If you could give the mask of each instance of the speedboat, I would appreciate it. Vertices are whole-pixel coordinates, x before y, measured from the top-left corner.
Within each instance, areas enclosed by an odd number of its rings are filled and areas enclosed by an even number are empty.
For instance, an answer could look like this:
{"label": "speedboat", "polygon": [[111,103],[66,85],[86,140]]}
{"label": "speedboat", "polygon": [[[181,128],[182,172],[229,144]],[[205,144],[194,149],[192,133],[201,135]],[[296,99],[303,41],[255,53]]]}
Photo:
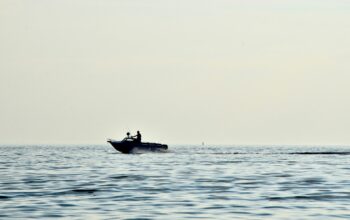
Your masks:
{"label": "speedboat", "polygon": [[111,144],[117,151],[127,154],[139,151],[154,151],[152,152],[161,151],[166,151],[168,148],[168,146],[164,144],[155,143],[151,143],[143,142],[145,143],[136,142],[134,139],[130,138],[126,138],[121,141],[118,141],[109,139],[107,142]]}

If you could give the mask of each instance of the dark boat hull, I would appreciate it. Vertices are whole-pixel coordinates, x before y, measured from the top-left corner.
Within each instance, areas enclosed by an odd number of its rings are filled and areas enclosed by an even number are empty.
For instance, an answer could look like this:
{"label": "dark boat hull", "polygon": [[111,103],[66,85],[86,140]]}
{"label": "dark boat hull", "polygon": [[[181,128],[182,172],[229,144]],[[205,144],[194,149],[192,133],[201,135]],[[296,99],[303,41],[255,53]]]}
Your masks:
{"label": "dark boat hull", "polygon": [[135,150],[144,151],[154,151],[152,152],[159,151],[163,151],[168,149],[168,146],[163,144],[153,143],[139,143],[128,141],[115,141],[109,140],[108,143],[109,143],[119,152],[127,154],[135,152]]}

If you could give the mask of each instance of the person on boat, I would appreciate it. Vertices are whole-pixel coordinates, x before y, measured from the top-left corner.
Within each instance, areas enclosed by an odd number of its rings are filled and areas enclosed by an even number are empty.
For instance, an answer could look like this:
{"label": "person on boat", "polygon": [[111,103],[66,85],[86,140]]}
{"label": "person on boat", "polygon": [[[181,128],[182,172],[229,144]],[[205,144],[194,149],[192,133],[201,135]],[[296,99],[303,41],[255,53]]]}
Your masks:
{"label": "person on boat", "polygon": [[130,132],[126,132],[128,133],[126,135],[128,136],[123,139],[125,140],[129,140],[133,138],[130,136]]}
{"label": "person on boat", "polygon": [[141,143],[141,141],[142,137],[140,132],[138,130],[137,133],[135,136],[133,136],[135,142],[137,143]]}

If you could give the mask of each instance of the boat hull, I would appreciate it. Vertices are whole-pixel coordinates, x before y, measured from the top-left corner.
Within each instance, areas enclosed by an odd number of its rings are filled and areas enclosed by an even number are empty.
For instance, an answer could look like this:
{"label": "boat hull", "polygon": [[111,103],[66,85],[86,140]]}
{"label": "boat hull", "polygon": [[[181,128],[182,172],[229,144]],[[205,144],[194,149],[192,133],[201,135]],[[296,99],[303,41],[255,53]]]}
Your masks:
{"label": "boat hull", "polygon": [[152,152],[160,151],[164,151],[168,149],[168,146],[163,144],[153,143],[139,143],[128,141],[115,141],[109,140],[108,143],[109,143],[118,151],[125,154],[133,153],[137,150],[138,151],[154,151]]}

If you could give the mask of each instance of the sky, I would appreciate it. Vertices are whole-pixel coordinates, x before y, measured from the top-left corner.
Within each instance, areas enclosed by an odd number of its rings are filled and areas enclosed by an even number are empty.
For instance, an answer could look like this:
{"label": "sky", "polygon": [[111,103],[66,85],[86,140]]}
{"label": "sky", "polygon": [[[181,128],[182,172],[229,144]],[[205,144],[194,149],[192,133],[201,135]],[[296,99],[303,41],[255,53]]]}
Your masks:
{"label": "sky", "polygon": [[350,145],[350,2],[346,0],[249,0],[35,0],[0,0],[0,144],[105,144],[107,138],[122,139],[127,131],[134,133],[140,129],[145,141],[173,144],[214,144],[237,145],[243,144],[276,145]]}

